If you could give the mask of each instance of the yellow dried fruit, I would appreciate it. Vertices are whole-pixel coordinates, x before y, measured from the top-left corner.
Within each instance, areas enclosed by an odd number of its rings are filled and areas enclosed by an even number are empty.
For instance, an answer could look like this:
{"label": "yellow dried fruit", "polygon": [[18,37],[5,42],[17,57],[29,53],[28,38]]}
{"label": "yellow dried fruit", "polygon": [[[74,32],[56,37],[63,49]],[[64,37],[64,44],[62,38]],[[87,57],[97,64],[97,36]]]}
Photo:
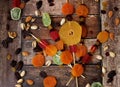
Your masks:
{"label": "yellow dried fruit", "polygon": [[117,27],[120,23],[120,19],[118,17],[114,19],[116,20],[114,22]]}
{"label": "yellow dried fruit", "polygon": [[25,22],[30,22],[32,19],[31,15],[30,17],[29,15],[27,18],[26,16]]}
{"label": "yellow dried fruit", "polygon": [[113,40],[114,40],[114,36],[115,38],[114,33],[111,32],[109,35],[110,39]]}
{"label": "yellow dried fruit", "polygon": [[108,16],[110,19],[113,15],[113,11],[109,11],[108,14]]}
{"label": "yellow dried fruit", "polygon": [[34,81],[30,79],[27,79],[26,81],[29,86],[30,84],[30,86],[34,84]]}

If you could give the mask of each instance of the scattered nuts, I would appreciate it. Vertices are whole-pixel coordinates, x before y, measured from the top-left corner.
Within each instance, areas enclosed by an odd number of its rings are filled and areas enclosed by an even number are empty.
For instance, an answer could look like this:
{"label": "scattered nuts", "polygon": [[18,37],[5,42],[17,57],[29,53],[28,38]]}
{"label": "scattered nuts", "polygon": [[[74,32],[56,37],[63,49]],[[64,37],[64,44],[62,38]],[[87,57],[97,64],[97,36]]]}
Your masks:
{"label": "scattered nuts", "polygon": [[108,16],[110,19],[113,15],[113,11],[109,11],[108,14]]}
{"label": "scattered nuts", "polygon": [[20,74],[21,77],[24,77],[26,73],[24,69]]}
{"label": "scattered nuts", "polygon": [[105,74],[107,72],[105,67],[102,66],[102,73]]}
{"label": "scattered nuts", "polygon": [[103,59],[101,55],[95,55],[95,58],[99,60],[102,60]]}
{"label": "scattered nuts", "polygon": [[31,21],[31,22],[35,22],[36,18],[32,18]]}
{"label": "scattered nuts", "polygon": [[27,18],[26,16],[25,22],[30,22],[32,18],[32,16],[28,16]]}
{"label": "scattered nuts", "polygon": [[34,49],[37,45],[37,42],[36,41],[32,41],[32,46]]}
{"label": "scattered nuts", "polygon": [[65,18],[62,18],[60,24],[61,25],[63,25],[65,22]]}
{"label": "scattered nuts", "polygon": [[52,60],[47,60],[49,61],[46,61],[45,65],[48,66],[50,66],[52,62],[50,61]]}
{"label": "scattered nuts", "polygon": [[32,24],[31,29],[34,30],[38,29],[38,26],[37,25],[33,25]]}
{"label": "scattered nuts", "polygon": [[23,23],[21,23],[20,26],[23,31],[25,28],[25,24]]}
{"label": "scattered nuts", "polygon": [[89,83],[87,83],[85,87],[91,87]]}
{"label": "scattered nuts", "polygon": [[20,79],[16,82],[19,84],[23,83],[23,79]]}
{"label": "scattered nuts", "polygon": [[35,16],[37,16],[37,17],[41,15],[39,14],[41,14],[39,10],[36,10],[35,12]]}
{"label": "scattered nuts", "polygon": [[8,53],[7,56],[7,60],[10,60],[12,57],[12,55]]}
{"label": "scattered nuts", "polygon": [[23,87],[19,84],[16,84],[15,87]]}
{"label": "scattered nuts", "polygon": [[30,84],[30,86],[34,84],[34,81],[30,79],[27,79],[26,81],[29,86]]}
{"label": "scattered nuts", "polygon": [[114,36],[115,38],[114,33],[110,32],[109,36],[111,40],[114,40]]}
{"label": "scattered nuts", "polygon": [[13,39],[17,37],[17,33],[15,32],[8,32],[8,36]]}
{"label": "scattered nuts", "polygon": [[114,52],[111,51],[110,53],[109,51],[110,57],[114,58],[116,56]]}
{"label": "scattered nuts", "polygon": [[104,46],[103,51],[104,51],[108,50],[109,46],[108,48],[108,44],[107,46]]}
{"label": "scattered nuts", "polygon": [[120,23],[120,20],[117,16],[117,18],[115,18],[115,24],[117,27]]}
{"label": "scattered nuts", "polygon": [[22,56],[28,56],[29,54],[29,52],[27,51],[23,51],[22,54]]}

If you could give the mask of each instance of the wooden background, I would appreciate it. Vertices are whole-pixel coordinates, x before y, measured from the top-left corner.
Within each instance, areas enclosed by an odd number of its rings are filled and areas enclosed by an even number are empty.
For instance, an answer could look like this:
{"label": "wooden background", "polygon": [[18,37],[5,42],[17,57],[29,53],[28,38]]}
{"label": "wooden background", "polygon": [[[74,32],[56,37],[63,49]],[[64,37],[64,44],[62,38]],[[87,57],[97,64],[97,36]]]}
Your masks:
{"label": "wooden background", "polygon": [[[18,34],[18,36],[14,41],[9,47],[8,49],[3,48],[1,44],[0,45],[0,86],[3,87],[13,87],[16,83],[16,81],[13,73],[10,66],[10,61],[7,60],[6,57],[8,53],[12,54],[12,59],[19,60],[23,60],[25,64],[24,68],[27,72],[25,79],[29,78],[35,80],[35,84],[31,87],[43,87],[43,82],[42,84],[43,79],[39,76],[39,72],[43,70],[47,72],[49,76],[50,75],[55,75],[58,81],[57,87],[65,87],[66,82],[69,80],[70,76],[70,68],[66,66],[58,67],[60,66],[54,66],[38,68],[34,68],[31,64],[31,59],[34,54],[31,47],[31,42],[34,40],[25,40],[21,38],[21,30],[19,26],[20,22],[24,19],[25,16],[35,16],[34,12],[36,9],[35,4],[37,0],[31,0],[27,3],[22,15],[21,20],[19,21],[8,20],[7,18],[9,15],[9,11],[11,8],[11,0],[9,3],[8,0],[0,0],[0,42],[7,37],[7,33],[6,26],[8,23],[10,26],[10,30],[8,31],[16,31]],[[103,83],[104,87],[120,87],[120,63],[119,52],[120,54],[119,47],[119,38],[120,32],[119,28],[120,26],[115,26],[113,23],[115,17],[119,17],[119,12],[114,13],[114,17],[110,20],[107,15],[101,15],[100,12],[101,8],[102,10],[102,5],[100,4],[104,1],[107,1],[107,0],[102,0],[98,2],[94,0],[84,0],[84,2],[88,7],[90,10],[90,12],[86,20],[86,23],[88,27],[88,35],[86,39],[85,38],[85,43],[89,49],[92,44],[95,43],[96,37],[97,34],[102,30],[107,29],[115,33],[115,40],[113,41],[110,40],[106,43],[101,46],[95,54],[102,54],[104,58],[102,63],[100,60],[97,64],[94,60],[89,64],[85,66],[85,71],[83,75],[86,77],[85,79],[81,77],[79,79],[79,87],[85,87],[86,84],[98,81]],[[41,9],[41,12],[46,12],[50,13],[53,22],[56,29],[59,29],[60,27],[58,24],[63,17],[64,17],[61,12],[61,8],[63,4],[64,4],[66,0],[54,0],[55,5],[51,7],[48,5],[47,0],[43,0],[43,4]],[[50,40],[49,33],[48,29],[44,27],[41,21],[40,17],[36,20],[35,24],[36,24],[41,28],[32,32],[36,35],[36,36],[41,38]],[[113,69],[117,70],[117,74],[114,79],[113,83],[109,84],[106,83],[107,79],[107,74],[110,70],[115,70]],[[105,52],[103,52],[103,47],[108,44],[110,48],[109,51],[114,51],[116,54],[116,58],[110,58],[105,56]],[[20,55],[16,56],[14,52],[18,47],[22,47],[24,51],[29,51],[30,53],[29,57],[24,57]],[[108,0],[108,1],[107,11],[112,10],[114,6],[120,7],[118,0]],[[106,67],[107,68],[107,72],[104,76],[105,77],[102,76],[101,69],[102,65]],[[70,2],[74,4],[75,7],[77,7],[81,1],[82,0],[70,0]],[[75,87],[75,80],[72,80],[72,81],[69,86],[70,87]],[[79,20],[77,16],[75,14],[74,16],[74,20],[78,21]],[[105,27],[103,22],[108,22],[109,26]],[[22,87],[29,87],[25,82]]]}

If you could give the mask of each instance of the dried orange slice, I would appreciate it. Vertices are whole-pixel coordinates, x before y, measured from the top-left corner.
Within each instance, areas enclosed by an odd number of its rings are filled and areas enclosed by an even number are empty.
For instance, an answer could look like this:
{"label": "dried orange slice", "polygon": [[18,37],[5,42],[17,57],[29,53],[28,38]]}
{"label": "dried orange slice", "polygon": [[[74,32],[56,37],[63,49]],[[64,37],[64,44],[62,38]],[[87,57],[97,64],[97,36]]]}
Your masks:
{"label": "dried orange slice", "polygon": [[83,74],[84,70],[82,65],[78,64],[77,64],[75,65],[74,65],[71,72],[73,76],[78,77]]}
{"label": "dried orange slice", "polygon": [[81,39],[82,29],[80,25],[76,22],[74,21],[69,21],[65,23],[61,28],[59,32],[60,38],[65,44],[69,45],[73,45],[79,43]]}
{"label": "dried orange slice", "polygon": [[103,31],[101,32],[97,35],[97,39],[102,43],[106,42],[107,41],[109,37],[109,33],[107,31]]}

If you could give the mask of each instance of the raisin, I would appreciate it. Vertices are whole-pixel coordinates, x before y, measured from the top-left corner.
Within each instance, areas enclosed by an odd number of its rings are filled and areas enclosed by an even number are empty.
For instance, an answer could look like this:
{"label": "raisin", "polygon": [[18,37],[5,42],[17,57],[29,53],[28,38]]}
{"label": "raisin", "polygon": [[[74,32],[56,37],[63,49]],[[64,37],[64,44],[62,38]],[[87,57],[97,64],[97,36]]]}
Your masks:
{"label": "raisin", "polygon": [[46,78],[47,77],[47,73],[45,71],[41,71],[40,74],[40,75],[42,78]]}
{"label": "raisin", "polygon": [[109,72],[107,76],[109,77],[107,78],[112,78],[116,75],[116,71],[114,70],[113,70]]}
{"label": "raisin", "polygon": [[49,6],[54,6],[55,4],[54,3],[50,3]]}
{"label": "raisin", "polygon": [[67,15],[66,18],[68,21],[72,21],[73,19],[72,15]]}
{"label": "raisin", "polygon": [[42,1],[38,1],[36,4],[37,9],[40,9],[42,5]]}
{"label": "raisin", "polygon": [[17,48],[15,52],[15,53],[17,56],[20,52],[21,54],[22,48]]}
{"label": "raisin", "polygon": [[4,48],[8,48],[9,44],[8,44],[7,40],[3,40],[2,43],[2,44]]}
{"label": "raisin", "polygon": [[21,79],[21,77],[19,73],[20,72],[15,72],[15,76],[17,80]]}
{"label": "raisin", "polygon": [[109,78],[107,81],[107,83],[111,83],[113,80],[113,78]]}
{"label": "raisin", "polygon": [[53,0],[47,0],[49,2],[47,3],[51,3],[55,1]]}
{"label": "raisin", "polygon": [[13,68],[14,67],[17,65],[17,61],[13,60],[12,60],[10,64]]}
{"label": "raisin", "polygon": [[114,10],[117,11],[120,9],[118,7],[114,7]]}
{"label": "raisin", "polygon": [[19,61],[16,66],[17,67],[15,67],[17,71],[18,69],[18,71],[22,69],[24,64],[23,61]]}
{"label": "raisin", "polygon": [[105,55],[108,56],[110,55],[109,52],[106,52]]}
{"label": "raisin", "polygon": [[105,10],[101,10],[102,15],[103,14],[106,14],[106,11]]}
{"label": "raisin", "polygon": [[12,43],[13,41],[13,39],[9,37],[7,37],[6,40],[8,43]]}

